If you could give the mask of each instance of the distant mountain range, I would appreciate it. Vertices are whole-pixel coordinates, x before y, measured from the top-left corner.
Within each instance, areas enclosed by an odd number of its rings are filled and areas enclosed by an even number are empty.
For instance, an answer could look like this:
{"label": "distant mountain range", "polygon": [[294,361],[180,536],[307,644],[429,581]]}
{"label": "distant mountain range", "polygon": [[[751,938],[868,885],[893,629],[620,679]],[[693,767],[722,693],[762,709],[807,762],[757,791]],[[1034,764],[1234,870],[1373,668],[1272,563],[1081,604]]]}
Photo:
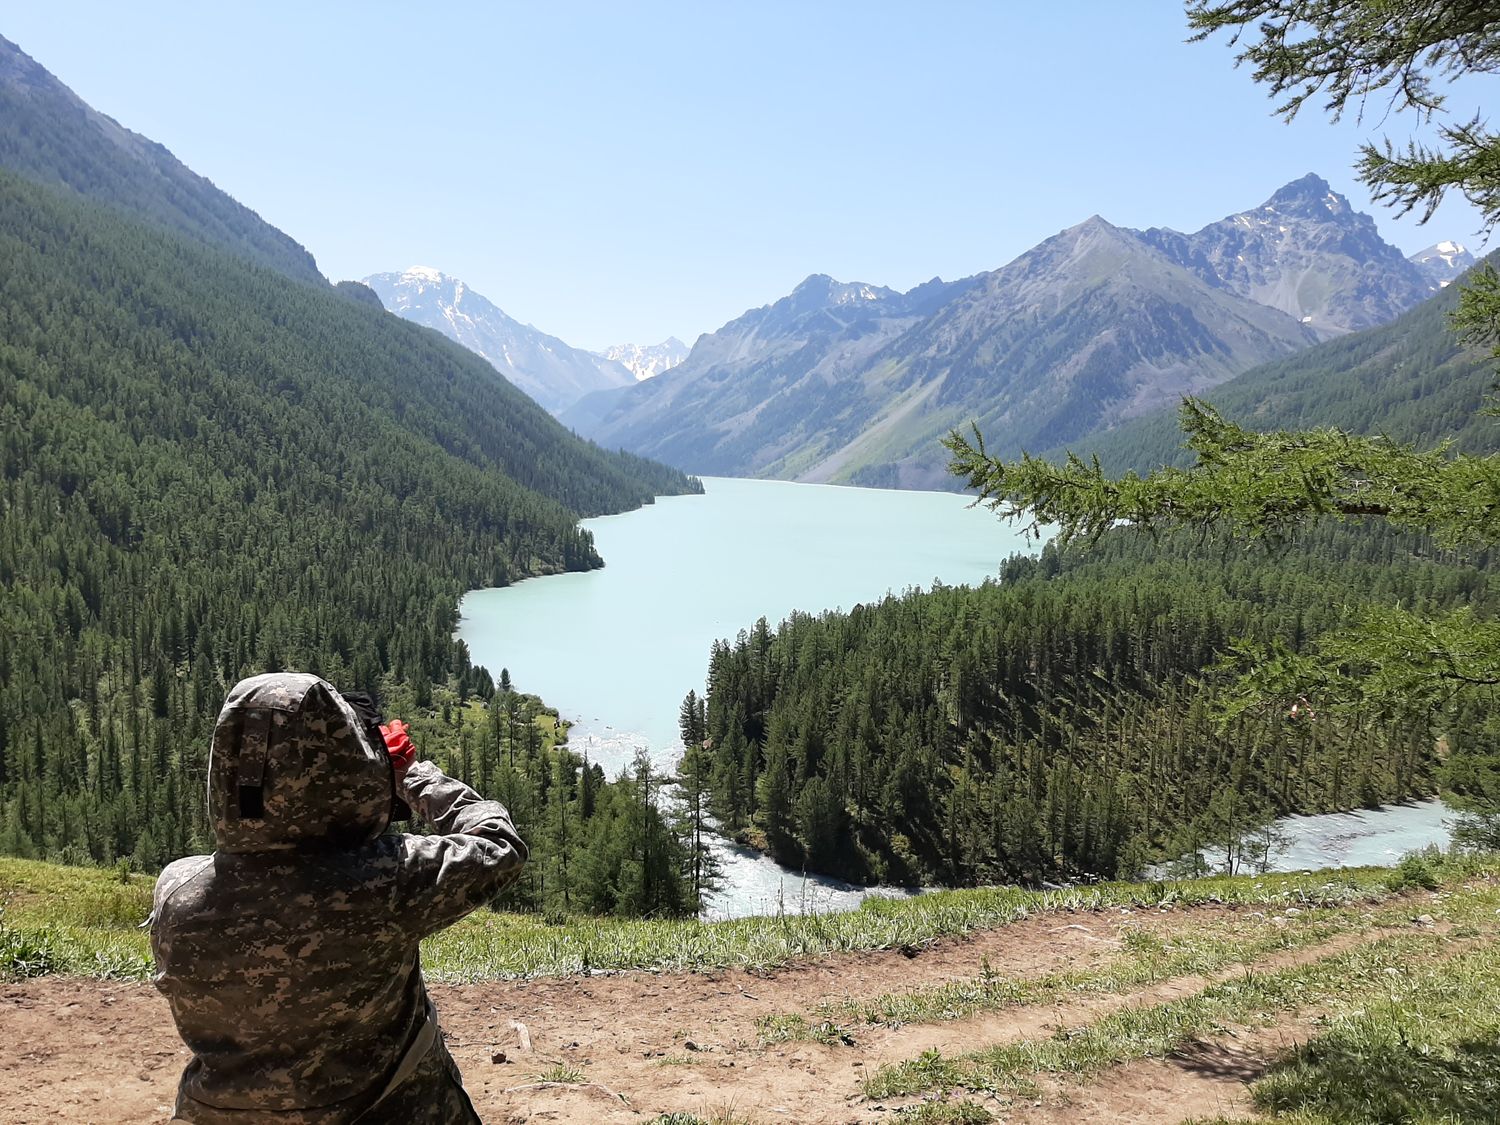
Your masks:
{"label": "distant mountain range", "polygon": [[[1260,205],[1187,234],[1166,229],[1128,230],[1096,216],[1053,236],[998,270],[951,282],[935,279],[906,292],[814,274],[788,295],[701,337],[684,358],[681,341],[589,353],[509,317],[459,280],[422,268],[339,284],[342,297],[428,325],[489,359],[491,366],[583,435],[693,471],[909,487],[953,487],[937,438],[950,429],[976,420],[1000,454],[1076,445],[1244,372],[1334,337],[1383,324],[1441,290],[1474,261],[1464,246],[1444,241],[1406,259],[1319,177],[1310,175],[1288,184]],[[0,39],[0,167],[138,221],[197,240],[296,280],[328,288],[311,255],[299,244],[183,165],[168,150],[94,110],[8,40]]]}
{"label": "distant mountain range", "polygon": [[573,347],[531,326],[516,321],[461,280],[427,267],[412,267],[402,272],[379,273],[363,279],[390,311],[407,320],[432,328],[488,360],[503,376],[554,414],[590,392],[632,385],[637,376],[620,362]]}
{"label": "distant mountain range", "polygon": [[1340,334],[1382,323],[1433,294],[1443,282],[1432,262],[1410,261],[1381,239],[1372,220],[1311,174],[1283,187],[1263,204],[1189,234],[1121,229],[1096,216],[1048,239],[999,270],[954,282],[935,279],[906,293],[814,275],[789,295],[700,338],[684,362],[646,383],[589,395],[562,413],[563,421],[589,437],[698,472],[905,487],[953,487],[937,439],[953,427],[977,420],[993,450],[1004,453],[1063,444],[1226,381],[1241,372]]}
{"label": "distant mountain range", "polygon": [[[159,867],[201,843],[208,731],[233,680],[262,668],[308,668],[344,687],[397,692],[417,711],[456,685],[459,699],[487,696],[494,683],[455,636],[463,591],[602,564],[582,517],[622,511],[701,486],[674,470],[581,440],[479,358],[437,334],[388,314],[366,286],[327,284],[302,248],[154,145],[92,110],[11,44],[0,41],[0,449],[4,481],[0,527],[0,850]],[[124,769],[116,726],[136,730],[156,765]],[[12,810],[33,805],[56,810],[24,826]],[[104,716],[85,736],[78,715]],[[107,840],[84,823],[109,824]]]}
{"label": "distant mountain range", "polygon": [[600,353],[604,358],[620,363],[632,372],[638,381],[650,378],[678,365],[688,356],[689,347],[675,337],[670,337],[657,345],[622,344],[613,346]]}
{"label": "distant mountain range", "polygon": [[[357,282],[328,283],[302,246],[179,162],[168,150],[94,110],[12,42],[0,37],[0,190],[8,261],[41,263],[34,272],[4,270],[0,314],[25,316],[26,333],[8,341],[21,355],[49,333],[77,345],[75,301],[56,294],[87,293],[94,324],[89,364],[115,365],[103,383],[78,361],[41,375],[23,363],[12,378],[44,380],[18,400],[24,435],[34,416],[45,421],[48,402],[99,405],[95,427],[151,437],[153,450],[182,448],[177,461],[203,456],[211,423],[237,435],[263,434],[265,447],[285,450],[306,435],[277,433],[291,411],[336,406],[339,420],[354,419],[319,469],[330,492],[345,486],[398,503],[412,495],[469,514],[449,524],[505,522],[519,545],[517,574],[588,563],[591,549],[578,553],[575,517],[648,503],[654,494],[696,487],[673,470],[581,441],[469,352],[384,313],[377,293]],[[398,444],[435,475],[463,481],[447,500],[426,493],[416,477],[373,480],[348,467],[362,457],[381,465]],[[175,403],[169,417],[126,388],[125,370],[151,380],[152,393]],[[149,490],[151,481],[101,462],[81,472]],[[221,372],[210,399],[188,383]],[[212,469],[230,475],[244,467],[221,459]],[[236,413],[219,418],[214,405],[232,400]],[[625,368],[614,365],[614,383],[634,382]],[[149,361],[137,340],[153,339]],[[528,528],[538,529],[536,544],[525,545]],[[34,432],[40,449],[47,441],[44,426]]]}

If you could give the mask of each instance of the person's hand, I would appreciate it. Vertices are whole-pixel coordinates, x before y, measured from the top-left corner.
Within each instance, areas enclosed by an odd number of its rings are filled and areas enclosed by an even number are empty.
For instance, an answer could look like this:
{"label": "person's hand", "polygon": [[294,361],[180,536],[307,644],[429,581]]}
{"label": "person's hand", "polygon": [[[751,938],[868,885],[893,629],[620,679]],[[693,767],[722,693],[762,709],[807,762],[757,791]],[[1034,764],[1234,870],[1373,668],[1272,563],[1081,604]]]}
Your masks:
{"label": "person's hand", "polygon": [[416,759],[416,750],[408,735],[407,727],[404,721],[397,719],[380,726],[380,731],[397,777],[402,777]]}

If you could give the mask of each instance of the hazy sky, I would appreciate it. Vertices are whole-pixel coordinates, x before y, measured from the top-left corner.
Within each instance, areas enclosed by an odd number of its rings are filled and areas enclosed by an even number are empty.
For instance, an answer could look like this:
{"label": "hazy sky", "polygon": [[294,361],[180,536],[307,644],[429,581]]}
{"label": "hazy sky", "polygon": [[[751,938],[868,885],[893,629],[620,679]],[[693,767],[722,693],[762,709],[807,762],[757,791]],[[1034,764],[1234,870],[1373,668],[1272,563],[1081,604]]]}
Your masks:
{"label": "hazy sky", "polygon": [[[1064,3],[787,0],[679,3],[280,3],[228,4],[30,0],[0,14],[0,30],[97,108],[154,140],[307,246],[332,280],[424,264],[461,277],[512,315],[583,347],[695,336],[787,293],[810,272],[904,288],[938,275],[948,279],[999,267],[1042,239],[1097,212],[1118,225],[1189,230],[1261,202],[1283,183],[1315,170],[1377,219],[1385,236],[1408,253],[1450,236],[1475,247],[1476,214],[1459,200],[1424,228],[1373,205],[1350,171],[1357,142],[1368,135],[1408,136],[1414,124],[1404,117],[1331,125],[1315,111],[1286,126],[1221,41],[1188,45],[1180,5],[1169,0]],[[1476,109],[1470,85],[1453,102],[1461,116]]]}

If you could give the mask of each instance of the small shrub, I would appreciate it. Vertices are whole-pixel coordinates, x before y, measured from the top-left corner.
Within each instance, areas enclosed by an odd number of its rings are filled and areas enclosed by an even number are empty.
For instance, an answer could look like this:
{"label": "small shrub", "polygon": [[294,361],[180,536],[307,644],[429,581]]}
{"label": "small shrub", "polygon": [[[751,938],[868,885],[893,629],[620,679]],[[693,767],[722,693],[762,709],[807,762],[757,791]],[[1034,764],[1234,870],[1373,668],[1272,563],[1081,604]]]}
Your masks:
{"label": "small shrub", "polygon": [[41,976],[60,971],[61,959],[52,936],[49,932],[34,933],[18,931],[5,925],[0,918],[0,977],[14,979]]}
{"label": "small shrub", "polygon": [[971,1100],[956,1101],[929,1101],[899,1109],[894,1120],[911,1125],[983,1125],[995,1121],[994,1113]]}
{"label": "small shrub", "polygon": [[1158,935],[1139,928],[1132,928],[1125,931],[1120,939],[1124,948],[1135,954],[1145,957],[1162,957],[1168,952],[1166,942]]}
{"label": "small shrub", "polygon": [[1386,886],[1392,891],[1401,891],[1414,888],[1436,890],[1440,884],[1438,870],[1442,861],[1441,853],[1433,847],[1419,852],[1413,852],[1405,854],[1386,878]]}

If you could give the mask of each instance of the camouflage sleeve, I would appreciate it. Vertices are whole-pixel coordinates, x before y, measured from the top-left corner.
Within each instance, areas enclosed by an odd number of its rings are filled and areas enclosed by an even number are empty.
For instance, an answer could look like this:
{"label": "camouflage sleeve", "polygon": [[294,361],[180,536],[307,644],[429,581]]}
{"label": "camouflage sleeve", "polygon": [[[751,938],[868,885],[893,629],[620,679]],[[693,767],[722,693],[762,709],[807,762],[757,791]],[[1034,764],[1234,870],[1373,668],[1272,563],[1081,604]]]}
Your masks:
{"label": "camouflage sleeve", "polygon": [[405,835],[398,893],[398,907],[403,923],[421,935],[438,931],[485,903],[516,878],[527,858],[527,848],[517,833],[507,810],[500,802],[485,800],[468,786],[444,774],[432,762],[417,762],[410,767],[398,788],[415,813],[436,827],[438,835]]}

